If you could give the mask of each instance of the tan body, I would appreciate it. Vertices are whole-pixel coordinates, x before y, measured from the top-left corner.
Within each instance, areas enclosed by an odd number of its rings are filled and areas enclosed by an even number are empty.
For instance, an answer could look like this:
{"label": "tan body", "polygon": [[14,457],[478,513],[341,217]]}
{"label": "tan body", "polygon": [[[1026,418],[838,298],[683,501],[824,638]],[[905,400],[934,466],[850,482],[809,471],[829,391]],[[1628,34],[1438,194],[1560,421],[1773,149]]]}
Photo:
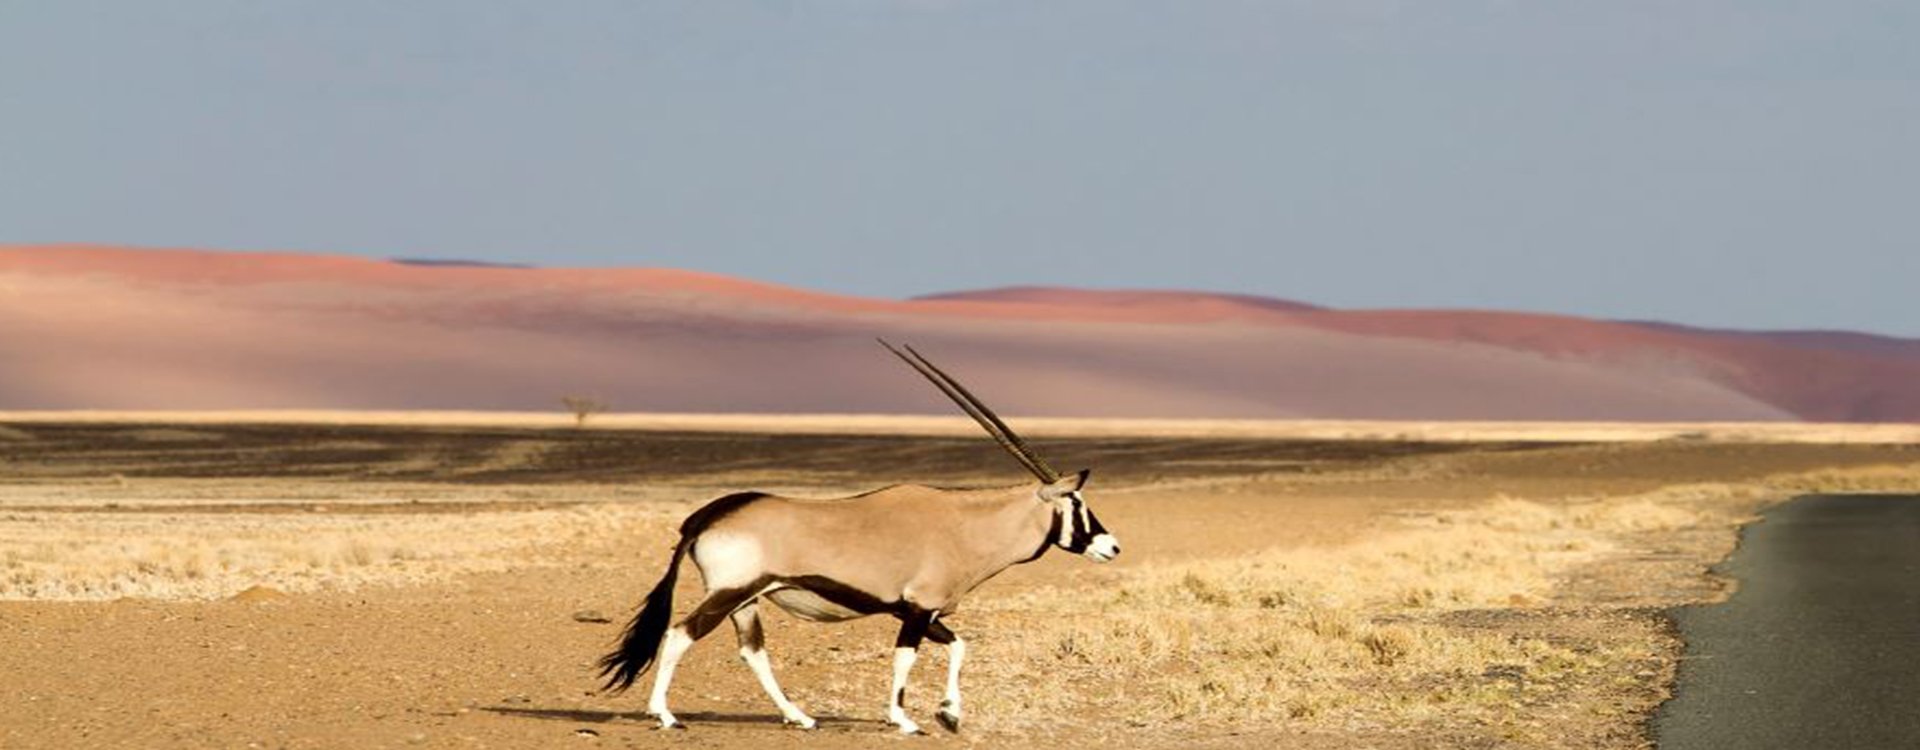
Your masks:
{"label": "tan body", "polygon": [[[876,596],[886,603],[902,603],[945,614],[953,612],[964,595],[1010,566],[1037,557],[1050,544],[1056,518],[1055,506],[1041,498],[1034,484],[976,490],[946,490],[905,484],[850,498],[823,500],[768,496],[745,505],[715,522],[697,538],[691,551],[709,590],[751,586],[763,575],[784,579],[821,577]],[[853,611],[776,581],[765,595],[798,616],[819,621],[841,620],[873,613]]]}

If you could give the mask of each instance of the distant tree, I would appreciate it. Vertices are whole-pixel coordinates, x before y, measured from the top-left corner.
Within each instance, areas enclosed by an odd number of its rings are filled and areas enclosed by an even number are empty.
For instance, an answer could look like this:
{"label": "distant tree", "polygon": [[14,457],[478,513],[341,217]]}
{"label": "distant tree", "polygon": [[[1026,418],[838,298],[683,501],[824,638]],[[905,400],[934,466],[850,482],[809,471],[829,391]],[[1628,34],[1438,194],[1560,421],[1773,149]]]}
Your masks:
{"label": "distant tree", "polygon": [[574,417],[577,427],[583,427],[591,416],[606,411],[608,405],[603,401],[592,396],[566,395],[559,400]]}

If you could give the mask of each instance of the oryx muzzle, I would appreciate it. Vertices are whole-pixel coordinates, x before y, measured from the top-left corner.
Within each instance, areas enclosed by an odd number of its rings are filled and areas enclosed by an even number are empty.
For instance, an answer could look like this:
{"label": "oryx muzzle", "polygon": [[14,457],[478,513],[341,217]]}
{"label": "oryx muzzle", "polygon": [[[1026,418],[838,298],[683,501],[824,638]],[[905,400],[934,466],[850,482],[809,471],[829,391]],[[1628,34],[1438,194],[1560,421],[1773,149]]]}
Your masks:
{"label": "oryx muzzle", "polygon": [[[816,723],[785,697],[772,674],[756,609],[762,598],[806,620],[830,622],[884,613],[900,619],[887,719],[904,733],[920,731],[902,707],[905,682],[923,638],[949,647],[947,690],[937,716],[944,727],[957,732],[962,710],[959,677],[966,644],[940,618],[955,611],[964,595],[1010,566],[1034,560],[1054,545],[1104,563],[1119,554],[1119,545],[1088,508],[1082,493],[1089,471],[1062,477],[976,396],[909,346],[904,351],[880,343],[936,385],[1041,482],[991,489],[943,489],[914,485],[897,485],[842,499],[802,499],[747,492],[719,498],[691,514],[681,525],[681,535],[663,575],[627,627],[618,648],[600,660],[607,690],[625,690],[657,660],[658,667],[647,709],[667,728],[679,725],[665,701],[677,663],[692,644],[729,618],[734,623],[742,657],[789,724],[811,729]],[[681,562],[690,557],[700,571],[707,594],[689,615],[671,625],[672,594]]]}

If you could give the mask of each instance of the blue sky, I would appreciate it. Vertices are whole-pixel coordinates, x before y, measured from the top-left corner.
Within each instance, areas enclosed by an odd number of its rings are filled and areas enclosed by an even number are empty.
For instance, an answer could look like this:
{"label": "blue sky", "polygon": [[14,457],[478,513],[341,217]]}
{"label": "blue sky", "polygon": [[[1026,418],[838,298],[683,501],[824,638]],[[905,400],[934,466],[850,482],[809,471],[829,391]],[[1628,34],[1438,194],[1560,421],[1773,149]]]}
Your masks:
{"label": "blue sky", "polygon": [[1498,307],[1739,327],[1853,328],[1920,337],[1920,35],[1920,5],[1902,2],[1394,2],[1390,0],[1001,2],[986,0],[762,2],[0,2],[0,242],[82,241],[589,265],[679,266],[833,291],[889,296],[1008,284],[1190,288],[1267,294],[1344,307]]}

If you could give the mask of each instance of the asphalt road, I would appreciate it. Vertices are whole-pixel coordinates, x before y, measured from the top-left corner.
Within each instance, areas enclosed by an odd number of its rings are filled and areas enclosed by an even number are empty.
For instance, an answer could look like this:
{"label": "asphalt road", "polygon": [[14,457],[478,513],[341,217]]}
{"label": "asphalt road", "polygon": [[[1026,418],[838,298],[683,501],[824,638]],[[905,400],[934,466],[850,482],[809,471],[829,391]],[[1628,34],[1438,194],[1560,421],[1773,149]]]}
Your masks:
{"label": "asphalt road", "polygon": [[1723,604],[1682,608],[1674,612],[1686,645],[1675,696],[1654,718],[1657,746],[1670,750],[1717,748],[1920,748],[1920,496],[1805,496],[1775,508],[1746,530],[1739,548],[1718,570],[1739,580],[1737,592]]}

